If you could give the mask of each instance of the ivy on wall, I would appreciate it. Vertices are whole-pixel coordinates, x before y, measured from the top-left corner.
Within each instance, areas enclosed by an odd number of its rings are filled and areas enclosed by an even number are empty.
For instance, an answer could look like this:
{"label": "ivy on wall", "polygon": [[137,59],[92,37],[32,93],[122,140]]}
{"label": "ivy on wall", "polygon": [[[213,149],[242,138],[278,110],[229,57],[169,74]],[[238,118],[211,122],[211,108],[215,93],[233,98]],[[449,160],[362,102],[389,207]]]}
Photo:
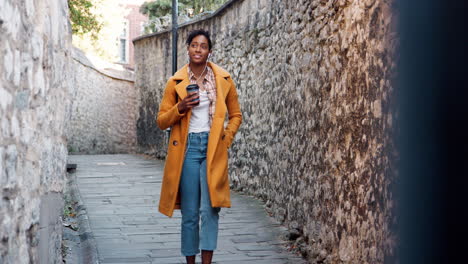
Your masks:
{"label": "ivy on wall", "polygon": [[92,13],[92,9],[94,6],[93,2],[89,0],[68,0],[69,9],[70,13],[70,17],[72,28],[72,33],[75,35],[83,35],[89,33],[93,39],[98,39],[98,34],[103,26],[101,22],[97,19],[96,15]]}

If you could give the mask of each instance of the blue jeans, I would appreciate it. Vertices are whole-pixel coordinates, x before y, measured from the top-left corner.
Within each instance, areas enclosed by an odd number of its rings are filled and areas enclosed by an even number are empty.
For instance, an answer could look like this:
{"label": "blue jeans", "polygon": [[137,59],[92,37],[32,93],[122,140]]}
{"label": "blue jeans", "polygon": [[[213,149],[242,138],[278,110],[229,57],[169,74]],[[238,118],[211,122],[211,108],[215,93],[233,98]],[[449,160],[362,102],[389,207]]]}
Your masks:
{"label": "blue jeans", "polygon": [[[186,153],[182,171],[180,184],[182,221],[181,226],[181,252],[183,256],[190,256],[195,255],[202,250],[215,250],[217,244],[219,212],[220,208],[212,208],[208,189],[206,171],[207,171],[206,162],[206,156],[209,132],[202,132],[200,133],[189,133]],[[201,216],[201,227],[199,224]]]}

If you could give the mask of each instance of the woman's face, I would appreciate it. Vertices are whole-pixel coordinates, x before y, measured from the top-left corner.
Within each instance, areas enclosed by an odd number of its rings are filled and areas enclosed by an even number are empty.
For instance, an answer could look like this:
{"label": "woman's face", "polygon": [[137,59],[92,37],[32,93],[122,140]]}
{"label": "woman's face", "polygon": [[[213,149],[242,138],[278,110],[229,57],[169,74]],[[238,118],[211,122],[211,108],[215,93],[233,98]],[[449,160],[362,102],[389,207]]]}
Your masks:
{"label": "woman's face", "polygon": [[194,37],[192,41],[188,47],[188,53],[190,61],[191,62],[197,64],[205,64],[208,58],[208,54],[210,53],[209,47],[208,40],[205,36],[201,35],[197,35],[199,36]]}

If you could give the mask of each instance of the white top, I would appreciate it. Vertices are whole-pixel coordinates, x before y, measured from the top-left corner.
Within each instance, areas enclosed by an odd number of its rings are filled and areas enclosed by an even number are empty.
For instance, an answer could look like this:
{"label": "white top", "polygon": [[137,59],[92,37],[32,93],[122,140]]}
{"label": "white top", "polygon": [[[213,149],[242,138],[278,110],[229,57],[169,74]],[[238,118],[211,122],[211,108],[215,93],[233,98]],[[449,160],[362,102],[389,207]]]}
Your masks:
{"label": "white top", "polygon": [[189,124],[189,133],[195,132],[193,133],[205,132],[210,131],[209,116],[209,105],[210,103],[206,91],[199,91],[200,104],[192,108],[192,112]]}

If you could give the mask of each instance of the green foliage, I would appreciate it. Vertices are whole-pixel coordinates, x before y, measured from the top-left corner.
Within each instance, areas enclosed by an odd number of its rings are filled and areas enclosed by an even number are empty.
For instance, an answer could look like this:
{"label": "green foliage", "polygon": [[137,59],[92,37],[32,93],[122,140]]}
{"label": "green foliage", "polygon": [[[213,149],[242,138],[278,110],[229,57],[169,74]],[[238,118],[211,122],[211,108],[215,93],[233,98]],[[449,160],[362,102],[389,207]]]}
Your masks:
{"label": "green foliage", "polygon": [[122,1],[110,0],[86,0],[91,3],[93,7],[88,7],[89,14],[93,14],[100,29],[99,31],[95,30],[87,33],[73,34],[72,44],[80,49],[88,55],[96,56],[106,61],[113,62],[120,60],[118,56],[119,52],[117,44],[117,41],[122,33],[126,16],[129,14],[130,10],[123,5]]}
{"label": "green foliage", "polygon": [[[149,21],[145,28],[145,33],[156,32],[168,28],[171,22],[172,6],[172,0],[153,0],[155,1],[145,2],[140,8],[140,13],[148,15]],[[179,0],[178,3],[179,24],[185,22],[198,16],[202,16],[205,14],[210,13],[217,9],[228,0]]]}
{"label": "green foliage", "polygon": [[[140,6],[140,13],[147,15],[148,15],[149,19],[152,19],[161,17],[171,13],[172,11],[172,0],[156,0],[158,1],[146,2]],[[181,7],[181,3],[179,0],[179,8]]]}
{"label": "green foliage", "polygon": [[70,146],[67,146],[68,152],[68,153],[72,153],[75,152],[75,151],[74,147]]}
{"label": "green foliage", "polygon": [[72,28],[72,33],[76,35],[83,35],[89,33],[92,39],[97,39],[100,31],[102,27],[102,23],[100,23],[96,16],[92,11],[93,5],[94,7],[92,0],[68,0],[69,9],[70,13],[70,17]]}

